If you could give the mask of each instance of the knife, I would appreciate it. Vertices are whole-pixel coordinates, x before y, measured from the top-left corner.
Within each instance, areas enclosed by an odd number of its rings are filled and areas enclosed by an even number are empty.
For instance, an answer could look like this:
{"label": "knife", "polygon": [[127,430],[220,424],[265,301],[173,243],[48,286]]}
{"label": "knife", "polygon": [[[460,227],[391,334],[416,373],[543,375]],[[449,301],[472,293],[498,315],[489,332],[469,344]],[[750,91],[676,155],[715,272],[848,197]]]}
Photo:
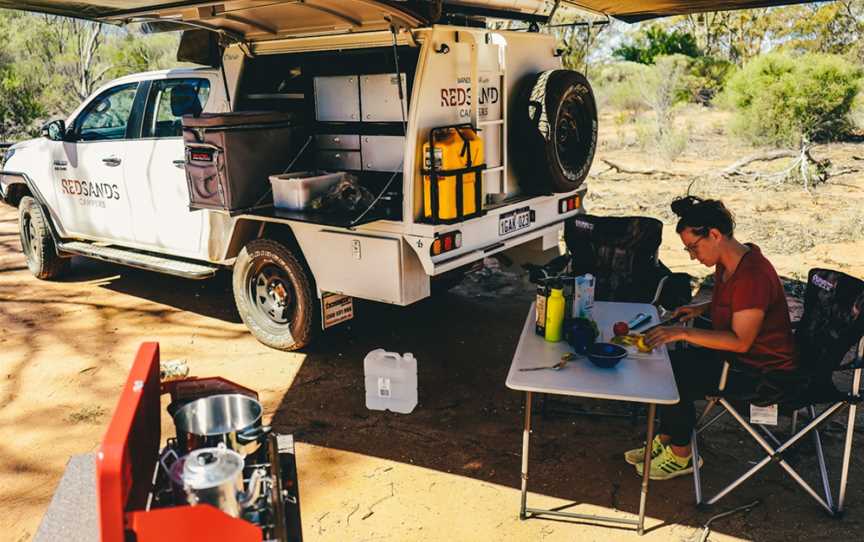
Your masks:
{"label": "knife", "polygon": [[[680,314],[680,315],[672,317],[662,321],[659,323],[644,329],[638,332],[644,334],[653,329],[666,325],[678,322],[685,314]],[[630,331],[635,331],[634,329]]]}

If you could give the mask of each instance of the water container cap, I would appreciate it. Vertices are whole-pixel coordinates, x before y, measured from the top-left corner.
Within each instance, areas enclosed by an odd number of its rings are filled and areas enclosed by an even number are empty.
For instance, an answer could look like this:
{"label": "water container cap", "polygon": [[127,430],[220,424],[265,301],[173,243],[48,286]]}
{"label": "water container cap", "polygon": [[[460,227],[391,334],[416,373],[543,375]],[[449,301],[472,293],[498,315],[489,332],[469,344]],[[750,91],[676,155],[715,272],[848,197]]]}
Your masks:
{"label": "water container cap", "polygon": [[406,352],[403,357],[404,360],[407,360],[414,359],[413,353],[409,352]]}

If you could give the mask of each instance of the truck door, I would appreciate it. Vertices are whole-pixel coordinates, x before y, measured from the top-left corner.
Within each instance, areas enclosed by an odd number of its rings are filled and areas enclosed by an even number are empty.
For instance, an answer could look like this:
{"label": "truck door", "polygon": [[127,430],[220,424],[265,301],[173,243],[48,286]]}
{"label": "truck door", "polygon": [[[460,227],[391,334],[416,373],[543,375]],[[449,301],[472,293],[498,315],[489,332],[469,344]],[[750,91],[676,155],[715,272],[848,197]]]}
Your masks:
{"label": "truck door", "polygon": [[143,117],[141,138],[127,141],[125,173],[130,192],[135,194],[134,218],[136,243],[150,248],[192,258],[205,256],[202,238],[208,212],[199,210],[190,211],[188,188],[186,178],[181,118],[185,114],[199,114],[210,95],[210,82],[207,78],[188,77],[150,80]]}
{"label": "truck door", "polygon": [[62,147],[55,149],[52,156],[59,215],[64,228],[70,233],[87,238],[109,241],[133,241],[133,232],[129,198],[125,188],[123,161],[125,157],[124,148],[130,127],[138,82],[118,85],[105,90],[91,100],[73,120]]}

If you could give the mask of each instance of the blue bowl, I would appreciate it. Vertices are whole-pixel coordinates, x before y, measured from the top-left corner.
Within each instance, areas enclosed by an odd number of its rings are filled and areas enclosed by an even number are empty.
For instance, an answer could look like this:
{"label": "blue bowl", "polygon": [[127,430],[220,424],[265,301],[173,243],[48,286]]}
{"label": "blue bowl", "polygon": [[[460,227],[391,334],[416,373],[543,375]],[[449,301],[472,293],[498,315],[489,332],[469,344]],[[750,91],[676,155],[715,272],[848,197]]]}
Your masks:
{"label": "blue bowl", "polygon": [[596,343],[588,348],[587,355],[588,359],[597,366],[603,368],[611,368],[615,366],[627,355],[627,351],[623,347],[609,343]]}

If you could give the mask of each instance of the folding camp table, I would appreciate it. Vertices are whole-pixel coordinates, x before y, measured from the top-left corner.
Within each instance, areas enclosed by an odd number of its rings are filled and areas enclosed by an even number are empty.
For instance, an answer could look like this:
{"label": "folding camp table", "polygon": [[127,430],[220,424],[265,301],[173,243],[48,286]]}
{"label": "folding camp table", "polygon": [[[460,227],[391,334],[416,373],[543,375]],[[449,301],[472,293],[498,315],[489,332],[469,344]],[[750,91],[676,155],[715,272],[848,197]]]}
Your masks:
{"label": "folding camp table", "polygon": [[[531,426],[531,405],[533,393],[540,393],[644,403],[648,403],[647,443],[654,439],[654,421],[657,404],[673,404],[680,401],[666,346],[662,346],[649,354],[630,354],[612,369],[599,368],[583,357],[577,357],[560,370],[519,371],[523,368],[554,365],[571,349],[566,342],[549,343],[535,333],[535,308],[533,304],[522,331],[506,382],[507,387],[526,393],[522,450],[520,519],[525,519],[530,516],[555,516],[622,524],[635,526],[640,536],[644,531],[644,517],[648,490],[650,453],[646,456],[641,492],[638,520],[579,514],[552,510],[527,508],[528,455]],[[651,304],[604,302],[596,302],[593,314],[601,333],[601,339],[609,340],[614,321],[627,321],[640,312],[651,315],[653,323],[660,322],[655,308]]]}

